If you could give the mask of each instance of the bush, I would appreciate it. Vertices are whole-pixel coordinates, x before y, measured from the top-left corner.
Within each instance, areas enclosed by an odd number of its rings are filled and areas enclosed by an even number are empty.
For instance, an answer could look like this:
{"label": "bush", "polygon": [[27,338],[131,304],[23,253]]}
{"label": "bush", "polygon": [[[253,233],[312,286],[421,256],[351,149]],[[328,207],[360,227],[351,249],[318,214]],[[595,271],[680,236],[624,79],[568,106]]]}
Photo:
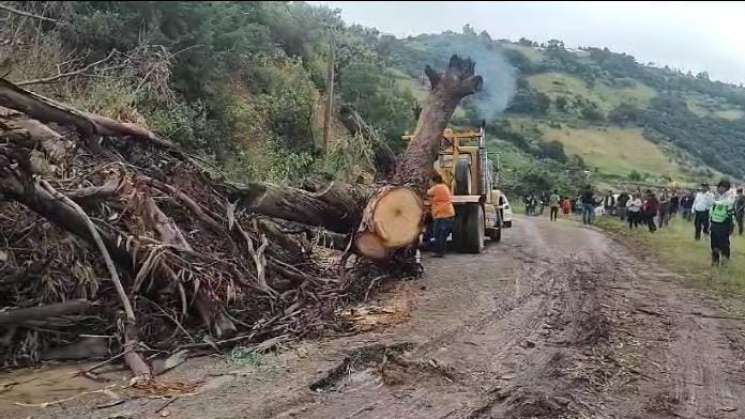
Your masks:
{"label": "bush", "polygon": [[567,107],[568,103],[567,99],[563,96],[558,96],[555,100],[555,104],[557,109],[561,112],[565,112]]}
{"label": "bush", "polygon": [[330,149],[323,160],[323,171],[330,174],[337,179],[349,183],[357,183],[361,180],[367,180],[372,179],[375,171],[373,146],[371,142],[360,135],[352,137],[343,137],[338,139],[331,145]]}
{"label": "bush", "polygon": [[400,141],[401,135],[415,123],[413,110],[416,104],[416,100],[410,90],[398,87],[393,76],[378,65],[362,63],[349,64],[339,82],[339,92],[342,99],[353,106],[360,114],[366,122],[376,127],[394,149],[400,150],[403,146]]}
{"label": "bush", "polygon": [[564,148],[562,143],[558,141],[551,141],[547,142],[540,142],[541,157],[548,158],[564,163],[568,161],[568,157],[565,153]]}
{"label": "bush", "polygon": [[599,122],[604,120],[605,116],[602,111],[601,112],[593,102],[582,107],[580,112],[582,117],[587,120],[593,122]]}
{"label": "bush", "polygon": [[530,88],[528,89],[518,89],[517,93],[513,98],[506,110],[509,112],[518,113],[537,115],[545,115],[551,104],[551,100],[549,96],[541,92],[538,92]]}
{"label": "bush", "polygon": [[622,103],[608,114],[608,121],[621,125],[629,124],[630,123],[634,123],[638,121],[641,110],[630,104]]}

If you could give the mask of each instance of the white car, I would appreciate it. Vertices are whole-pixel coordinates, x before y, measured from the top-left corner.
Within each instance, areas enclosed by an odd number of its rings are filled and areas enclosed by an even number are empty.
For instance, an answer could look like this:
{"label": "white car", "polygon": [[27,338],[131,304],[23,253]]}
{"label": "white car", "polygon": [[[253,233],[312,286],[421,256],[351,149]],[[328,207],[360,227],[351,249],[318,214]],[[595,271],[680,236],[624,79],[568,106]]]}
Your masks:
{"label": "white car", "polygon": [[500,198],[504,201],[500,207],[502,211],[503,227],[505,228],[509,228],[512,226],[513,212],[510,204],[506,196],[503,193]]}

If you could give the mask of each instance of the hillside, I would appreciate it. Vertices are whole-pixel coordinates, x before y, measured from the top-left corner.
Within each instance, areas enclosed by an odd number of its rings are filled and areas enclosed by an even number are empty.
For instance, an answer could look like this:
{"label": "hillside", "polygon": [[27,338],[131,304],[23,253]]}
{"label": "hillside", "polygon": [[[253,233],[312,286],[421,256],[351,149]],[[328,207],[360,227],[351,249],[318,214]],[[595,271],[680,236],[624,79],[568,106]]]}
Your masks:
{"label": "hillside", "polygon": [[[502,187],[516,191],[557,186],[569,191],[588,181],[610,186],[630,181],[661,185],[709,180],[723,173],[738,179],[745,178],[745,89],[709,80],[707,73],[694,75],[638,63],[630,56],[598,48],[569,49],[556,39],[542,45],[528,40],[494,40],[467,25],[461,33],[449,32],[401,39],[342,21],[337,11],[302,3],[78,2],[2,2],[8,6],[38,18],[2,10],[6,24],[0,28],[0,73],[32,90],[92,112],[144,125],[214,162],[235,180],[267,180],[278,183],[298,183],[308,176],[338,177],[347,180],[370,179],[376,170],[374,139],[357,136],[342,125],[340,108],[354,108],[394,151],[402,150],[401,134],[414,127],[418,105],[428,94],[423,66],[443,67],[453,53],[472,56],[485,80],[484,92],[465,101],[453,117],[453,126],[472,126],[486,120],[491,150],[500,153]],[[330,145],[323,145],[323,118],[328,91],[327,72],[333,48],[335,107]]]}
{"label": "hillside", "polygon": [[448,32],[436,35],[423,35],[400,40],[392,63],[417,80],[416,61],[439,61],[450,51],[465,51],[482,59],[489,56],[503,57],[507,64],[495,69],[493,65],[481,70],[488,85],[495,72],[513,75],[514,92],[501,113],[485,113],[481,103],[490,99],[475,98],[463,106],[465,115],[453,122],[462,125],[477,124],[483,117],[490,128],[489,133],[494,137],[492,152],[500,152],[508,187],[525,190],[557,183],[556,178],[573,171],[566,162],[577,162],[593,173],[588,179],[607,186],[635,182],[660,185],[691,184],[724,174],[741,180],[745,174],[745,89],[710,80],[705,72],[694,75],[666,68],[658,68],[638,63],[631,56],[597,48],[567,49],[561,41],[553,40],[543,45],[524,39],[518,41],[492,40],[486,32],[478,34],[468,25],[461,33]]}

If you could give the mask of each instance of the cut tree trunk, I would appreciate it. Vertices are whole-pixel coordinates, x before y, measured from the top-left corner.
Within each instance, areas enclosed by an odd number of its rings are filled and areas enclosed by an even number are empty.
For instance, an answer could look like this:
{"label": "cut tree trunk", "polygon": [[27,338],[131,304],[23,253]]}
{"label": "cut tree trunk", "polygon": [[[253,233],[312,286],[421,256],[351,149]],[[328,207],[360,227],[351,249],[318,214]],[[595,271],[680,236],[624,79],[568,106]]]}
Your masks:
{"label": "cut tree trunk", "polygon": [[429,180],[434,170],[433,165],[438,155],[443,132],[461,99],[480,90],[483,78],[474,74],[475,64],[469,59],[462,59],[454,54],[445,73],[438,73],[428,66],[424,69],[431,83],[430,94],[419,117],[416,129],[405,153],[399,161],[392,183],[399,186],[395,188],[387,186],[379,190],[367,204],[357,237],[356,246],[360,253],[374,259],[387,258],[395,250],[412,244],[417,240],[422,230],[424,217],[424,206],[420,197],[424,195]]}
{"label": "cut tree trunk", "polygon": [[390,255],[396,249],[412,244],[417,240],[420,234],[424,217],[424,206],[422,200],[417,192],[411,188],[394,186],[388,186],[382,187],[369,202],[363,214],[363,219],[356,238],[356,249],[362,254],[372,259],[387,259]]}
{"label": "cut tree trunk", "polygon": [[320,226],[337,233],[347,233],[356,229],[360,222],[363,208],[369,196],[369,189],[363,186],[356,187],[351,185],[332,183],[319,192],[312,192],[290,187],[282,187],[266,183],[252,183],[244,185],[235,185],[230,197],[231,201],[238,201],[237,205],[247,211],[315,226]]}
{"label": "cut tree trunk", "polygon": [[427,65],[425,72],[431,83],[431,90],[420,115],[413,137],[400,161],[395,174],[394,183],[411,185],[419,191],[423,192],[433,171],[433,164],[437,158],[443,133],[460,101],[466,96],[476,93],[481,89],[483,81],[481,76],[475,75],[475,63],[470,59],[463,59],[456,55],[452,55],[445,74],[437,72]]}

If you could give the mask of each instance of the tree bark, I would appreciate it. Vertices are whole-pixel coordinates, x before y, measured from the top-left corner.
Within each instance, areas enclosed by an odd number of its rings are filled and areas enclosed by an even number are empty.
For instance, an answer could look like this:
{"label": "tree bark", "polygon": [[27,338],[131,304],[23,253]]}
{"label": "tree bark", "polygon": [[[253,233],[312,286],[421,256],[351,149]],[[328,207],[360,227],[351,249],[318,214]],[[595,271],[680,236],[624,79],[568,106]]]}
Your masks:
{"label": "tree bark", "polygon": [[88,300],[81,299],[74,300],[42,306],[19,309],[12,310],[4,312],[0,312],[0,325],[4,326],[9,325],[21,325],[25,322],[35,320],[43,320],[47,318],[79,313],[89,310],[94,304]]}
{"label": "tree bark", "polygon": [[319,192],[312,192],[290,187],[282,187],[266,183],[253,183],[244,185],[235,185],[230,196],[231,201],[238,201],[238,206],[250,212],[288,220],[315,226],[321,226],[331,231],[339,233],[347,233],[356,229],[360,222],[363,208],[369,196],[369,189],[362,186],[357,187],[350,185],[332,183]]}
{"label": "tree bark", "polygon": [[95,135],[121,137],[131,137],[151,143],[167,149],[175,149],[175,145],[169,141],[162,138],[150,131],[134,124],[118,122],[110,118],[81,111],[34,93],[25,90],[4,79],[0,78],[0,106],[4,106],[24,113],[30,117],[43,122],[53,122],[75,126],[85,139],[92,139]]}

